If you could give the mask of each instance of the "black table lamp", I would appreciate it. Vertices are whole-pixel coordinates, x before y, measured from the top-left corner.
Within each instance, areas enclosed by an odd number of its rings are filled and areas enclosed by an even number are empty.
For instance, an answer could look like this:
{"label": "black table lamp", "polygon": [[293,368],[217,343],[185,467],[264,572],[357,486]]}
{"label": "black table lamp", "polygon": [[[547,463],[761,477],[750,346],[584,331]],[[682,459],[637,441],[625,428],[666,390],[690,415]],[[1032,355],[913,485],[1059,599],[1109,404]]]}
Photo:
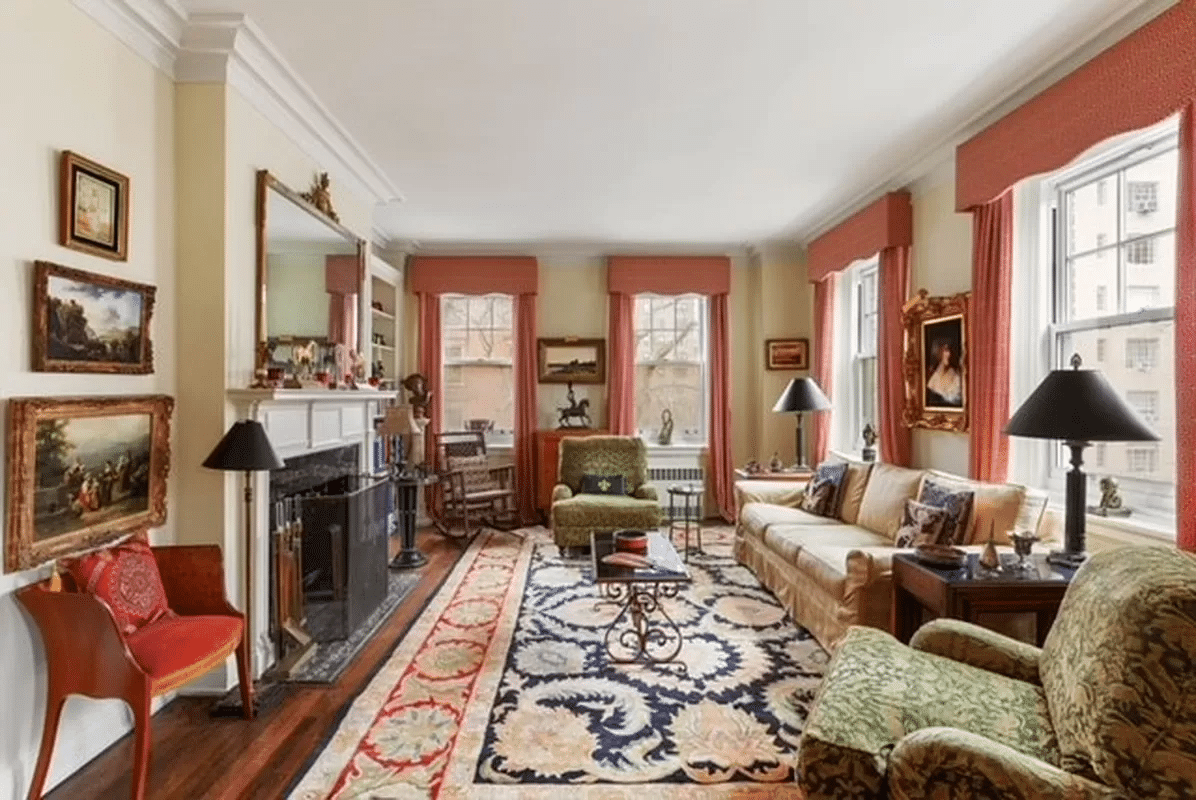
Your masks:
{"label": "black table lamp", "polygon": [[796,469],[806,469],[803,422],[803,411],[823,411],[831,409],[831,404],[813,378],[805,377],[791,380],[773,407],[773,412],[796,412]]}
{"label": "black table lamp", "polygon": [[1157,441],[1160,437],[1152,431],[1125,402],[1103,374],[1095,370],[1080,369],[1081,359],[1077,353],[1071,357],[1071,369],[1052,370],[1011,418],[1003,430],[1007,435],[1033,438],[1060,439],[1071,451],[1071,469],[1067,472],[1065,532],[1064,550],[1052,552],[1047,560],[1071,567],[1077,567],[1085,558],[1085,531],[1086,477],[1082,468],[1082,449],[1094,441]]}
{"label": "black table lamp", "polygon": [[242,420],[233,424],[203,463],[204,467],[226,471],[240,471],[244,473],[244,487],[243,492],[245,508],[244,537],[245,546],[243,570],[244,574],[244,604],[245,628],[244,633],[250,664],[250,674],[253,675],[254,650],[252,637],[253,579],[253,501],[252,472],[282,468],[285,464],[276,454],[262,425],[254,420]]}

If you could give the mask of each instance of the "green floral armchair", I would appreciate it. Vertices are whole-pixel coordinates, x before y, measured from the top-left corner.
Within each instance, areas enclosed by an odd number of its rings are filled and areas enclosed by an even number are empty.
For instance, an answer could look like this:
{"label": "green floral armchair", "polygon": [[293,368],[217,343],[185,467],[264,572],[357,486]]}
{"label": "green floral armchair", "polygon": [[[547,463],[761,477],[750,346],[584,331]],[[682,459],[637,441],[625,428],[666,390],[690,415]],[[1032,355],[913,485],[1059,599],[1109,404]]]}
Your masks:
{"label": "green floral armchair", "polygon": [[1196,556],[1166,547],[1128,547],[1092,556],[1079,571],[1065,596],[1056,621],[1041,649],[958,620],[937,620],[919,629],[908,648],[881,630],[851,627],[833,658],[806,725],[799,749],[799,784],[806,798],[1015,798],[1158,798],[1168,800],[1196,797]]}
{"label": "green floral armchair", "polygon": [[[660,512],[655,487],[648,485],[647,449],[640,438],[626,436],[592,436],[588,437],[566,437],[560,441],[558,482],[553,491],[550,515],[555,543],[560,547],[589,546],[591,532],[604,532],[622,529],[654,530],[659,526]],[[581,493],[582,476],[587,475],[623,475],[627,493],[616,495],[592,494]]]}

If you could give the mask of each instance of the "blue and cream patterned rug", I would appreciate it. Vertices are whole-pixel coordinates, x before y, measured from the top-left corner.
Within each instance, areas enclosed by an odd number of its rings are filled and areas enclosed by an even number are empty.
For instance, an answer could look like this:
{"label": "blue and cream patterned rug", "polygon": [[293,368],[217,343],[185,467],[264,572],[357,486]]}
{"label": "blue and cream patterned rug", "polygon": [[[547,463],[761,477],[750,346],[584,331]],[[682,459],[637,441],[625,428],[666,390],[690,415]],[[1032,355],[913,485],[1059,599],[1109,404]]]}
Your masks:
{"label": "blue and cream patterned rug", "polygon": [[665,606],[685,636],[680,656],[686,667],[610,666],[601,636],[617,609],[602,603],[589,576],[589,560],[562,559],[545,529],[524,529],[521,537],[497,533],[474,543],[424,614],[353,706],[323,753],[293,792],[292,798],[457,798],[642,797],[648,783],[652,797],[800,797],[792,781],[799,733],[828,656],[805,631],[795,626],[765,589],[730,557],[731,527],[704,532],[708,552],[690,559],[693,581]]}

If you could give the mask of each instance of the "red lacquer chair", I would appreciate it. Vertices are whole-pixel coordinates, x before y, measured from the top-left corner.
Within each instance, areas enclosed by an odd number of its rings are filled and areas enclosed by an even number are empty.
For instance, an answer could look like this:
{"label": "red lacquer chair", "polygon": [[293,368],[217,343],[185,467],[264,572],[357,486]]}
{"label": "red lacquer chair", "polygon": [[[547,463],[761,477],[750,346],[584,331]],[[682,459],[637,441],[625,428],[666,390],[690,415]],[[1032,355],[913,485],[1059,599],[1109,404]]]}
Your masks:
{"label": "red lacquer chair", "polygon": [[38,625],[45,648],[48,667],[48,686],[44,727],[36,768],[28,796],[32,800],[40,798],[50,762],[63,705],[70,694],[123,699],[133,711],[135,744],[131,797],[140,800],[144,797],[149,758],[151,698],[176,689],[222,664],[231,653],[236,653],[245,718],[254,716],[244,616],[226,600],[222,556],[218,545],[154,547],[152,551],[171,613],[126,635],[106,602],[91,594],[79,591],[68,576],[62,590],[54,590],[48,580],[19,589],[16,595]]}

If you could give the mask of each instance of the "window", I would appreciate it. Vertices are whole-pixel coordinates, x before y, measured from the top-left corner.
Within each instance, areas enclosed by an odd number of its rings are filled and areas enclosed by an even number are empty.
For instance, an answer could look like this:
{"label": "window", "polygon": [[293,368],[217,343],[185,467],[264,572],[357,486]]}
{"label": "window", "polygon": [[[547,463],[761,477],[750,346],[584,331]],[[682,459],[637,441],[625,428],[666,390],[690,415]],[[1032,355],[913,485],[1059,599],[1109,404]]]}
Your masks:
{"label": "window", "polygon": [[660,429],[665,409],[671,413],[674,425],[673,442],[698,444],[706,441],[709,390],[706,297],[699,295],[665,296],[642,294],[635,297],[635,372],[636,424],[642,435],[649,436]]}
{"label": "window", "polygon": [[442,430],[467,430],[470,420],[485,420],[494,423],[487,440],[493,443],[506,443],[512,441],[514,422],[513,302],[511,296],[493,294],[484,296],[442,295],[441,302],[443,377],[443,409]]}
{"label": "window", "polygon": [[[1084,163],[1047,182],[1057,218],[1068,222],[1057,229],[1053,277],[1053,317],[1050,327],[1050,368],[1065,368],[1074,352],[1088,365],[1096,366],[1161,438],[1158,445],[1110,442],[1096,446],[1087,458],[1103,474],[1120,478],[1127,505],[1135,510],[1134,519],[1166,525],[1174,513],[1175,423],[1174,392],[1175,216],[1178,166],[1175,134],[1170,131],[1162,135],[1156,132],[1109,155]],[[1061,494],[1067,457],[1058,447],[1058,454],[1047,467],[1050,486]]]}
{"label": "window", "polygon": [[877,383],[878,280],[877,262],[872,262],[858,272],[855,285],[855,298],[856,318],[853,354],[852,381],[853,417],[852,428],[860,433],[868,422],[875,428],[878,424],[877,407],[878,388]]}
{"label": "window", "polygon": [[845,271],[839,281],[835,303],[835,342],[833,348],[835,360],[832,382],[834,408],[831,412],[831,447],[845,451],[858,451],[862,446],[863,427],[871,422],[874,429],[878,428],[877,402],[878,388],[877,352],[879,319],[878,306],[878,261],[874,258],[854,264]]}

